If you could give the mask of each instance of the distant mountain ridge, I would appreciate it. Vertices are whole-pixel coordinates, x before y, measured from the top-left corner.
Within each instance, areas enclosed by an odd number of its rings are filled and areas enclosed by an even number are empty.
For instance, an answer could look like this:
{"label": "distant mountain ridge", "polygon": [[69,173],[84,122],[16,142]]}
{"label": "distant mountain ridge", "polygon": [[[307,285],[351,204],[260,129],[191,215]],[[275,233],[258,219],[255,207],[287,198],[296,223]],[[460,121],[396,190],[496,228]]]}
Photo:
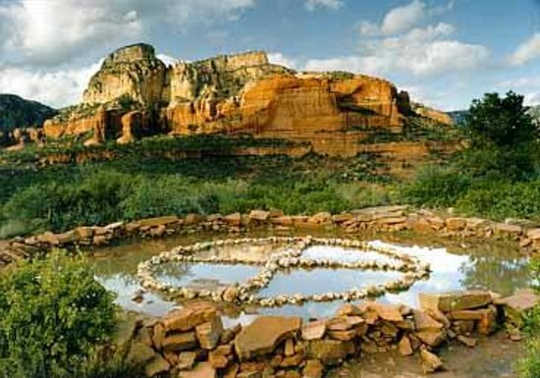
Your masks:
{"label": "distant mountain ridge", "polygon": [[[467,114],[468,114],[468,110],[461,110],[457,111],[447,112],[447,113],[453,120],[455,124],[459,124],[460,122],[464,121]],[[534,106],[530,106],[528,112],[536,121],[540,121],[540,105],[536,105]]]}
{"label": "distant mountain ridge", "polygon": [[24,99],[19,96],[11,94],[0,94],[0,132],[9,132],[16,128],[41,127],[46,119],[53,117],[59,112],[53,108],[45,105],[38,102]]}

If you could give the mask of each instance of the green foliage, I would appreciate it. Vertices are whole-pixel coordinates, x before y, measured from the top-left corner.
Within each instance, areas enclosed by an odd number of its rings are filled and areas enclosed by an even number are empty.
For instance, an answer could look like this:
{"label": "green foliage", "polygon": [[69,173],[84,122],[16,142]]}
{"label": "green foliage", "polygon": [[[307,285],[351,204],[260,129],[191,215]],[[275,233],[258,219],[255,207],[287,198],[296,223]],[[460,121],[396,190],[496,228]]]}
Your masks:
{"label": "green foliage", "polygon": [[540,338],[537,337],[532,339],[527,342],[527,356],[518,362],[518,371],[521,378],[536,378],[540,377]]}
{"label": "green foliage", "polygon": [[511,91],[504,98],[500,98],[498,93],[487,93],[482,100],[475,99],[472,104],[465,118],[464,129],[471,139],[475,147],[484,147],[487,145],[493,145],[502,148],[514,148],[519,145],[523,144],[527,144],[539,137],[539,127],[528,113],[528,108],[523,105],[524,97]]}
{"label": "green foliage", "polygon": [[[521,378],[535,378],[540,377],[540,306],[538,306],[528,314],[525,320],[525,327],[524,329],[528,336],[527,347],[527,356],[519,361],[517,366]],[[531,274],[537,290],[539,289],[538,285],[540,285],[540,259],[536,258],[531,260],[530,267]]]}
{"label": "green foliage", "polygon": [[0,370],[5,377],[69,377],[84,364],[97,345],[106,341],[115,327],[115,308],[113,304],[113,296],[94,280],[93,273],[83,261],[64,257],[61,252],[55,251],[46,259],[23,263],[19,268],[8,274],[0,280]]}
{"label": "green foliage", "polygon": [[[184,159],[176,162],[164,159],[146,158],[142,156],[89,165],[57,166],[43,169],[38,171],[19,169],[11,175],[0,176],[0,223],[0,229],[11,235],[24,234],[36,229],[49,229],[59,232],[79,225],[112,223],[118,221],[173,214],[182,215],[193,212],[204,214],[220,213],[226,214],[238,211],[245,212],[258,208],[266,209],[277,208],[289,213],[311,213],[321,211],[331,211],[336,212],[376,204],[385,204],[391,201],[383,184],[388,182],[388,178],[377,173],[380,166],[367,156],[347,159],[332,159],[313,155],[300,159],[293,159],[286,157],[255,157]],[[352,185],[360,180],[362,184]]]}
{"label": "green foliage", "polygon": [[464,213],[472,216],[480,214],[493,219],[503,219],[509,217],[520,218],[536,218],[540,217],[540,180],[528,182],[517,182],[486,180],[487,181],[477,183],[456,201],[456,208]]}
{"label": "green foliage", "polygon": [[540,126],[528,112],[528,108],[523,105],[524,97],[509,91],[505,98],[500,98],[497,93],[487,93],[482,100],[474,100],[463,124],[464,131],[470,140],[470,147],[461,158],[461,166],[475,176],[488,176],[502,173],[507,179],[518,180],[526,179],[534,174],[535,166],[538,162],[538,139],[540,135]]}
{"label": "green foliage", "polygon": [[415,180],[410,183],[403,185],[400,191],[400,196],[405,202],[420,206],[437,207],[445,207],[453,205],[469,188],[471,184],[471,179],[467,176],[449,167],[429,166],[419,171]]}

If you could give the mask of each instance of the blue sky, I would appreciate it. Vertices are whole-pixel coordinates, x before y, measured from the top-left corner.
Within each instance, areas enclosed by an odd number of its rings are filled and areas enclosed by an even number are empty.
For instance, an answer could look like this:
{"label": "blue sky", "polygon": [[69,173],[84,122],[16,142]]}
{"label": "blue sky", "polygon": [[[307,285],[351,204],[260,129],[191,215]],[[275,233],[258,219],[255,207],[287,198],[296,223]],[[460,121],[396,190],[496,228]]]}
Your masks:
{"label": "blue sky", "polygon": [[330,70],[337,69],[385,77],[403,89],[409,90],[414,99],[447,110],[467,108],[472,99],[488,91],[506,92],[509,88],[524,94],[529,104],[540,104],[540,0],[534,0],[285,0],[37,0],[0,0],[0,91],[14,93],[56,106],[63,106],[77,102],[91,74],[97,70],[101,58],[112,50],[123,45],[143,41],[152,44],[166,61],[174,58],[193,60],[215,55],[250,50],[267,50],[273,62],[286,64],[300,70]]}

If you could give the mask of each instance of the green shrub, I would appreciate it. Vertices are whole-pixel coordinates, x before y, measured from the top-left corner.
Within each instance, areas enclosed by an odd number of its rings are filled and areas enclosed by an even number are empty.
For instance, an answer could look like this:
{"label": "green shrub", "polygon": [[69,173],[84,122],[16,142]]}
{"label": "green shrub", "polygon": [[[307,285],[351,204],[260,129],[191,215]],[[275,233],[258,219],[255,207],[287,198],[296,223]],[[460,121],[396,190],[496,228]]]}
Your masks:
{"label": "green shrub", "polygon": [[456,208],[468,215],[480,215],[499,220],[510,217],[532,218],[536,219],[540,218],[540,180],[528,182],[486,181],[478,183],[460,198],[456,204]]}
{"label": "green shrub", "polygon": [[[527,349],[527,353],[526,357],[520,360],[517,365],[520,377],[525,378],[535,378],[540,377],[540,306],[537,306],[527,317],[525,320],[525,326],[524,331],[528,334]],[[540,284],[540,259],[532,259],[530,265],[532,278],[536,285]],[[535,289],[539,290],[538,285]]]}
{"label": "green shrub", "polygon": [[518,366],[518,370],[521,378],[536,378],[540,377],[540,338],[537,337],[532,339],[527,342],[527,356],[519,361]]}
{"label": "green shrub", "polygon": [[171,214],[184,215],[191,213],[208,214],[217,212],[218,209],[216,196],[213,193],[199,189],[194,183],[181,177],[171,176],[166,176],[156,180],[141,179],[140,184],[133,188],[127,197],[119,203],[119,209],[124,219],[138,219],[148,217]]}
{"label": "green shrub", "polygon": [[113,331],[115,324],[115,307],[113,303],[113,296],[94,280],[94,274],[82,260],[64,257],[61,252],[55,251],[48,259],[24,263],[17,269],[0,279],[0,375],[7,377],[69,377],[82,366],[98,344],[103,343]]}
{"label": "green shrub", "polygon": [[429,166],[419,171],[418,175],[413,182],[403,185],[400,189],[399,197],[405,202],[419,206],[440,207],[446,207],[454,205],[457,199],[465,193],[469,188],[471,184],[471,180],[469,176],[448,167]]}

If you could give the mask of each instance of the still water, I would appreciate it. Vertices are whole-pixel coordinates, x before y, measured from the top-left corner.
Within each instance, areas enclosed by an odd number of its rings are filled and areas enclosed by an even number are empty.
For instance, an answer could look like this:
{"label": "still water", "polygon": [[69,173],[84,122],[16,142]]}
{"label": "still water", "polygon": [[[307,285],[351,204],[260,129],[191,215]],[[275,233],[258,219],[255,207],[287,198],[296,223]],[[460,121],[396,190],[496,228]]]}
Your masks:
{"label": "still water", "polygon": [[[418,292],[439,292],[462,289],[488,289],[508,296],[517,288],[526,287],[529,282],[527,261],[511,243],[481,243],[465,245],[461,242],[422,240],[393,236],[391,245],[430,264],[432,270],[429,279],[416,282],[408,291],[387,294],[377,300],[390,303],[402,303],[416,307]],[[138,263],[178,245],[188,245],[196,241],[225,238],[223,235],[180,236],[158,241],[138,241],[97,251],[91,261],[96,267],[98,280],[107,288],[117,294],[117,303],[126,309],[156,316],[163,315],[179,304],[168,300],[158,293],[147,292],[141,304],[133,302],[132,298],[140,286],[135,274]],[[378,284],[397,279],[403,273],[391,271],[386,272],[363,270],[315,268],[278,271],[267,287],[256,293],[261,296],[273,296],[281,294],[318,294],[364,287],[371,284]],[[157,276],[161,281],[176,286],[214,289],[230,285],[235,282],[242,282],[257,274],[260,265],[197,263],[170,263],[161,267]],[[226,316],[225,323],[247,322],[258,314],[297,315],[307,319],[332,315],[343,303],[338,301],[323,303],[307,302],[300,306],[289,305],[279,308],[228,307],[224,309]],[[302,256],[313,259],[333,259],[346,262],[359,261],[392,261],[392,258],[377,253],[339,247],[314,245],[305,250]],[[234,258],[240,256],[243,260],[264,261],[272,254],[279,252],[285,246],[259,246],[238,245],[218,248],[207,253]],[[373,245],[386,245],[389,241],[373,240]]]}

